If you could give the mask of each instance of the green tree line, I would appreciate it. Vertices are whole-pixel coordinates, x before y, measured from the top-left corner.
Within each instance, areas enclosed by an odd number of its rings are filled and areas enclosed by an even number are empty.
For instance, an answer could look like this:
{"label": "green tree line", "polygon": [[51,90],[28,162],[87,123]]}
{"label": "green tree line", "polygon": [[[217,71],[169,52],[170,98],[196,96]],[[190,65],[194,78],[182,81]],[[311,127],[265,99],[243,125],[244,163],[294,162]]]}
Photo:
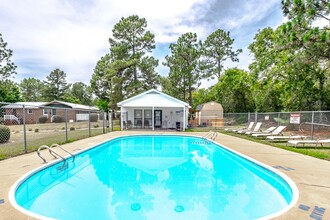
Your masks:
{"label": "green tree line", "polygon": [[[234,39],[230,38],[230,33],[221,29],[216,30],[203,41],[199,39],[196,33],[187,32],[181,35],[175,43],[169,44],[170,53],[165,58],[163,65],[169,68],[168,76],[162,76],[156,71],[159,61],[151,55],[156,46],[154,34],[148,30],[146,19],[133,15],[119,20],[112,30],[112,34],[109,40],[109,52],[101,57],[96,63],[89,86],[82,83],[67,84],[65,79],[66,74],[59,69],[53,70],[44,82],[33,78],[24,79],[20,84],[13,83],[9,78],[14,75],[16,66],[11,61],[12,51],[8,49],[0,34],[1,62],[1,84],[0,101],[13,101],[22,100],[31,101],[50,100],[54,99],[86,104],[97,104],[101,109],[116,108],[117,103],[149,89],[154,88],[160,89],[164,92],[188,103],[193,107],[208,101],[216,101],[222,104],[226,112],[320,110],[330,110],[330,89],[329,85],[330,71],[330,27],[329,22],[330,2],[321,0],[282,0],[282,6],[283,14],[287,17],[287,21],[275,29],[268,27],[258,31],[248,47],[250,53],[253,58],[247,69],[231,68],[225,68],[225,62],[239,62],[238,58],[242,50],[233,48]],[[218,83],[206,89],[200,89],[201,81],[215,79]]]}

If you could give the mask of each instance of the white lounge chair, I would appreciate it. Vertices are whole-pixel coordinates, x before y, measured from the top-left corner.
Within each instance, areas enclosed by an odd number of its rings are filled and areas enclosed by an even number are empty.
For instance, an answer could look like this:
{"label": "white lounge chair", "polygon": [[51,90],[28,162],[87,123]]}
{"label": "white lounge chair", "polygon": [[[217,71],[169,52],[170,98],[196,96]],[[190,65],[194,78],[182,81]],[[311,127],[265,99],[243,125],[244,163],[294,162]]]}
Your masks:
{"label": "white lounge chair", "polygon": [[307,138],[309,136],[297,135],[282,136],[278,136],[278,135],[276,136],[267,136],[266,138],[267,140],[276,141],[285,141],[298,139],[303,140]]}
{"label": "white lounge chair", "polygon": [[273,126],[274,127],[270,127],[263,131],[248,131],[244,133],[250,135],[254,134],[258,134],[265,133],[269,134],[270,133],[277,128]]}
{"label": "white lounge chair", "polygon": [[252,130],[254,123],[255,122],[250,122],[248,127],[246,128],[239,128],[233,129],[230,131],[237,132],[243,130],[248,131]]}
{"label": "white lounge chair", "polygon": [[315,144],[315,146],[316,148],[319,143],[323,148],[323,144],[330,144],[330,139],[319,139],[315,140],[290,140],[286,143],[289,144],[291,144],[295,146],[296,147],[301,144],[304,146],[306,145],[304,144]]}
{"label": "white lounge chair", "polygon": [[260,137],[273,136],[282,135],[282,133],[286,128],[286,126],[278,126],[277,128],[270,133],[262,133],[252,134],[253,137]]}
{"label": "white lounge chair", "polygon": [[234,128],[236,127],[232,128],[227,128],[223,130],[227,131],[233,131],[234,132],[238,130],[242,130],[250,128],[252,129],[252,128],[254,124],[254,122],[250,122],[248,126],[249,127],[238,127]]}
{"label": "white lounge chair", "polygon": [[238,130],[237,133],[245,133],[246,135],[246,132],[256,132],[260,131],[260,130],[262,123],[263,122],[257,122],[254,128],[251,130],[245,129],[247,130]]}

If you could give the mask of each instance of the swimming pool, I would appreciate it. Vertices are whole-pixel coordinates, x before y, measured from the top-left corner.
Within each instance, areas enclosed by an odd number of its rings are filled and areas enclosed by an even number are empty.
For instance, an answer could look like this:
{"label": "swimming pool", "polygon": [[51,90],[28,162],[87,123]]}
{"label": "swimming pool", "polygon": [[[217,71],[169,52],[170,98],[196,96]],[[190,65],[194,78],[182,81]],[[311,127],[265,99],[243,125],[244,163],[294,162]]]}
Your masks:
{"label": "swimming pool", "polygon": [[47,165],[28,174],[20,179],[12,188],[10,195],[12,204],[21,211],[38,218],[73,219],[116,219],[120,220],[165,219],[183,220],[228,219],[248,219],[269,218],[280,214],[288,210],[297,200],[297,189],[292,181],[275,170],[217,144],[198,137],[170,135],[138,135],[115,138],[79,153],[73,162],[69,158],[66,163],[60,161]]}

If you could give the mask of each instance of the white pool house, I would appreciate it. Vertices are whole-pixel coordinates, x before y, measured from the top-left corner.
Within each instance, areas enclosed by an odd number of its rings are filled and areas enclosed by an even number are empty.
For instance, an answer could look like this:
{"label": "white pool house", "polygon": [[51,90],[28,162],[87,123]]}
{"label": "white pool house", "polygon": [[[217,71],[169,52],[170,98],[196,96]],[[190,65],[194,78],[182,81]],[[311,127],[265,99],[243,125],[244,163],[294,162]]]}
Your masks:
{"label": "white pool house", "polygon": [[180,130],[184,131],[187,127],[188,123],[189,104],[166,94],[155,89],[152,89],[118,103],[117,104],[121,111],[121,130],[130,129],[167,129]]}

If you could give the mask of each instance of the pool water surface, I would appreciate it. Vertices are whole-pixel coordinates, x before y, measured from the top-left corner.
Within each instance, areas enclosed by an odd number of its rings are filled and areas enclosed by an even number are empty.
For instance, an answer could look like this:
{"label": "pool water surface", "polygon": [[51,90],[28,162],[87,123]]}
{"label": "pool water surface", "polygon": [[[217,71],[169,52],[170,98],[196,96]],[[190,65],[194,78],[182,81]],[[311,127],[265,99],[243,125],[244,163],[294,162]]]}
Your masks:
{"label": "pool water surface", "polygon": [[295,186],[287,177],[268,167],[267,168],[249,160],[213,142],[197,137],[173,135],[138,135],[136,136],[126,136],[113,139],[78,154],[73,162],[70,158],[65,162],[59,162],[35,171],[21,179],[14,188],[14,196],[16,205],[21,211],[36,217],[45,217],[57,219],[77,219],[152,220],[157,219],[186,220],[255,219],[272,217],[287,210],[296,200]]}

